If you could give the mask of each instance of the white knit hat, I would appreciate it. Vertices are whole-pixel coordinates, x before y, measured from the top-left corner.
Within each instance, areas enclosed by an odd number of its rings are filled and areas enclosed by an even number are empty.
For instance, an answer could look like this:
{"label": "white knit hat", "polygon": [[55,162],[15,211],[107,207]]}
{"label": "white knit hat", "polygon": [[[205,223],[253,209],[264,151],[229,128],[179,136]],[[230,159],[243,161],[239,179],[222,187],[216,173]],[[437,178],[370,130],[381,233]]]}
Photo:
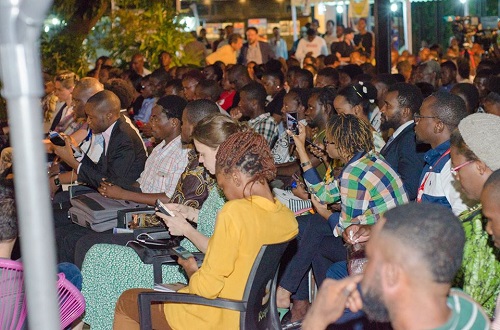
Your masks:
{"label": "white knit hat", "polygon": [[500,169],[500,116],[483,113],[476,113],[468,116],[461,120],[458,126],[458,128],[463,139],[467,145],[481,161],[482,161],[493,171]]}

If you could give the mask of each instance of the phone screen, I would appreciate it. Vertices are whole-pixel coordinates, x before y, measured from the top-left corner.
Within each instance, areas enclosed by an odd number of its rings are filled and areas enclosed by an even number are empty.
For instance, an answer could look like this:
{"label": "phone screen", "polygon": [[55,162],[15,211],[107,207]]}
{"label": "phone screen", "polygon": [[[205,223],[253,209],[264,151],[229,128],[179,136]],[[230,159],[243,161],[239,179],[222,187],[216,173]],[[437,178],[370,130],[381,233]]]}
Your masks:
{"label": "phone screen", "polygon": [[53,131],[49,132],[49,138],[52,144],[59,146],[65,146],[65,140],[56,132]]}
{"label": "phone screen", "polygon": [[[298,135],[299,134],[298,125],[298,113],[294,112],[296,113],[287,113],[286,116],[286,121],[287,129],[291,131],[294,135]],[[289,136],[289,142],[290,144],[294,144],[294,142],[293,137]]]}

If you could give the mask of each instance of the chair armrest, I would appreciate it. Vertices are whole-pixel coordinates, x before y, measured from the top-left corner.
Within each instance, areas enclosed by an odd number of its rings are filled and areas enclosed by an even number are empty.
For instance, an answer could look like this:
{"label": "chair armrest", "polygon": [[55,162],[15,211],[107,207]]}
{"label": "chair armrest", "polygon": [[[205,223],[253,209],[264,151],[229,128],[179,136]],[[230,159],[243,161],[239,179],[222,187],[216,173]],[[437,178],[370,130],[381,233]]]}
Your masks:
{"label": "chair armrest", "polygon": [[138,298],[140,325],[141,330],[146,329],[152,329],[151,312],[151,302],[170,303],[181,303],[202,305],[233,310],[241,312],[246,311],[247,305],[247,301],[241,301],[221,298],[209,299],[199,296],[193,294],[189,294],[172,292],[164,293],[166,292],[144,292],[139,294]]}
{"label": "chair armrest", "polygon": [[176,261],[170,256],[172,255],[159,255],[161,256],[157,256],[153,257],[153,261],[152,263],[153,265],[154,283],[163,283],[162,274],[162,265],[170,263],[171,264],[176,264]]}

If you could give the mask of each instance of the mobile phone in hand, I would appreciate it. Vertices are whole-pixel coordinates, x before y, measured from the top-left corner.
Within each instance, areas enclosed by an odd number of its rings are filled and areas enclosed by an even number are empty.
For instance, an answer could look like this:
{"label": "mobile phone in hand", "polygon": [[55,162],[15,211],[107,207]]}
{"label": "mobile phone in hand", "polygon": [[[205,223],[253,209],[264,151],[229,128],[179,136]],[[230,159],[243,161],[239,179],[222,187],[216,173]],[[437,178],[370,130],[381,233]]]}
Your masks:
{"label": "mobile phone in hand", "polygon": [[[286,113],[286,124],[287,129],[291,131],[294,135],[298,135],[299,134],[298,123],[298,113]],[[289,136],[289,144],[294,144],[293,136]]]}
{"label": "mobile phone in hand", "polygon": [[173,212],[168,209],[161,201],[162,200],[157,199],[155,205],[158,210],[162,213],[168,216],[174,217],[174,216]]}
{"label": "mobile phone in hand", "polygon": [[61,146],[65,146],[66,144],[66,143],[62,136],[58,133],[54,131],[50,131],[49,134],[49,139],[54,145]]}
{"label": "mobile phone in hand", "polygon": [[191,257],[194,257],[194,255],[181,246],[178,246],[171,249],[171,250],[173,253],[174,254],[181,258],[186,260],[187,259]]}

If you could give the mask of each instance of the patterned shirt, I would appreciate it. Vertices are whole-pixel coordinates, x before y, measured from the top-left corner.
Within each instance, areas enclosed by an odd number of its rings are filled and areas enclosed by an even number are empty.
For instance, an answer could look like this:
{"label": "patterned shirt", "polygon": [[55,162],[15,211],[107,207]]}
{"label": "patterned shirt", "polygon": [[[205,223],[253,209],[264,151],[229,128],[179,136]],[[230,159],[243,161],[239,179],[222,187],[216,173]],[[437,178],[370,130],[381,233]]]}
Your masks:
{"label": "patterned shirt", "polygon": [[270,147],[272,148],[278,136],[278,127],[274,119],[270,113],[263,113],[257,117],[252,119],[248,121],[249,126],[256,132],[264,136]]}
{"label": "patterned shirt", "polygon": [[172,196],[180,177],[187,165],[188,159],[189,148],[183,148],[180,135],[167,144],[163,141],[155,147],[146,161],[144,170],[138,180],[142,193],[157,193],[164,192],[168,197]]}
{"label": "patterned shirt", "polygon": [[[340,176],[340,181],[332,178],[323,182],[313,167],[303,173],[309,190],[327,204],[331,204],[341,200],[342,207],[340,217],[338,213],[333,213],[329,220],[336,228],[339,233],[352,224],[375,224],[384,212],[398,205],[409,203],[401,180],[397,174],[383,158],[377,153],[372,151],[368,153],[361,152],[355,155],[345,166]],[[336,217],[339,217],[337,225]]]}
{"label": "patterned shirt", "polygon": [[190,147],[188,155],[188,164],[179,181],[171,198],[170,202],[190,206],[199,209],[207,198],[208,197],[209,189],[215,184],[215,180],[211,177],[204,167],[199,164],[199,159],[196,151]]}

